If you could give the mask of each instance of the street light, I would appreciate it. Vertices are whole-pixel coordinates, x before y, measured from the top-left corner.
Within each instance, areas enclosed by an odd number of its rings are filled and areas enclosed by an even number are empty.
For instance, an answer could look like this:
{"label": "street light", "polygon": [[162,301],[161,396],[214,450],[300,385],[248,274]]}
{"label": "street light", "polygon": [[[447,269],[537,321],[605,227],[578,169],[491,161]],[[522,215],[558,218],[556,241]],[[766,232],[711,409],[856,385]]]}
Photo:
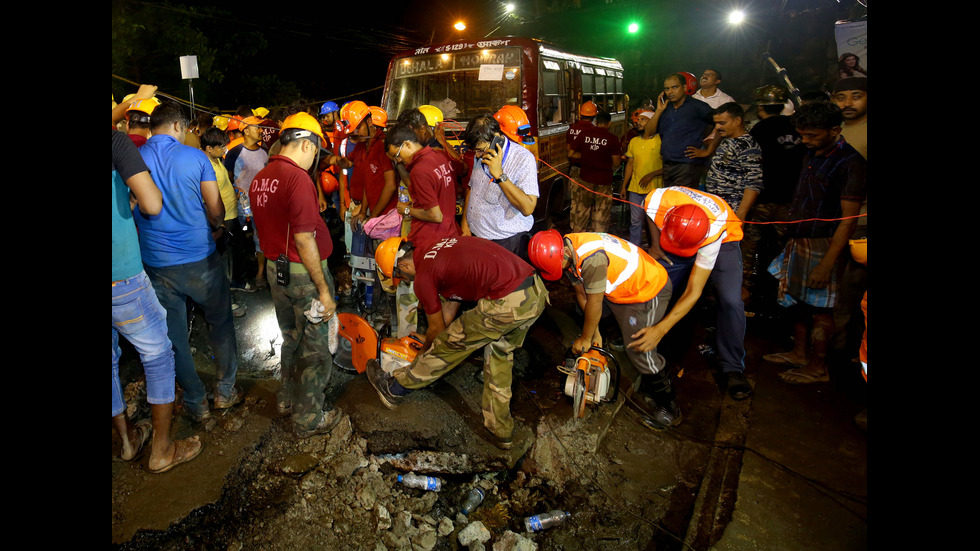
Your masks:
{"label": "street light", "polygon": [[741,24],[745,19],[745,15],[743,11],[739,10],[733,10],[729,15],[728,20],[729,24],[736,25]]}
{"label": "street light", "polygon": [[466,24],[462,21],[457,21],[459,22],[455,23],[454,28],[458,31],[462,31],[466,29]]}

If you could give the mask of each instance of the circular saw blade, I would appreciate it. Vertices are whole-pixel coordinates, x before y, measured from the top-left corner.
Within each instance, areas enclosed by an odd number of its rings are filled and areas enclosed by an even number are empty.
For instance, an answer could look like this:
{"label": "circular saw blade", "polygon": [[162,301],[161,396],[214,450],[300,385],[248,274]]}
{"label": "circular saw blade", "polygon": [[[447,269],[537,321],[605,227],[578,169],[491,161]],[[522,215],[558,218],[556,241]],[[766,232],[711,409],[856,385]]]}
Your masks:
{"label": "circular saw blade", "polygon": [[576,374],[572,391],[573,403],[573,410],[575,417],[580,418],[584,416],[586,403],[586,391],[587,391],[584,372],[580,370],[576,370]]}

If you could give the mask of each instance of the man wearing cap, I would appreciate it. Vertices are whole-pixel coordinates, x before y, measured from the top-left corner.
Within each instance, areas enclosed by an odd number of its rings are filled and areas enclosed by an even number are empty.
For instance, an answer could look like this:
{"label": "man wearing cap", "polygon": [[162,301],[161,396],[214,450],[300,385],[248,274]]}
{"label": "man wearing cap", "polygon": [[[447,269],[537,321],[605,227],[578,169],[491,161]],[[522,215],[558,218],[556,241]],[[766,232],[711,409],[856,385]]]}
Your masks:
{"label": "man wearing cap", "polygon": [[183,390],[184,409],[197,421],[208,423],[210,416],[206,389],[196,370],[190,348],[187,317],[187,298],[193,300],[200,308],[208,324],[217,378],[214,391],[214,409],[233,407],[244,397],[236,384],[238,362],[237,341],[232,317],[230,287],[212,233],[224,220],[224,207],[211,163],[203,151],[182,144],[189,120],[176,104],[166,104],[155,108],[151,121],[152,135],[140,152],[163,196],[163,210],[156,216],[146,216],[138,208],[134,213],[145,270],[161,303],[167,311],[168,333],[174,349],[177,382]]}
{"label": "man wearing cap", "polygon": [[651,238],[650,255],[664,265],[675,290],[684,289],[677,299],[672,297],[673,306],[660,323],[644,331],[642,336],[628,345],[642,350],[657,345],[666,333],[688,314],[697,302],[710,278],[718,296],[716,332],[719,366],[726,380],[729,394],[736,400],[748,398],[754,392],[744,375],[744,340],[746,323],[741,293],[742,280],[741,253],[738,244],[743,235],[740,221],[726,201],[720,197],[683,186],[676,186],[655,190],[647,196],[645,206]]}
{"label": "man wearing cap", "polygon": [[[759,145],[762,155],[763,189],[748,214],[750,223],[742,227],[746,235],[740,244],[743,255],[743,299],[751,301],[753,310],[765,306],[768,301],[774,304],[774,295],[764,300],[771,293],[763,292],[762,288],[774,287],[774,282],[764,269],[785,245],[786,226],[780,222],[786,221],[790,201],[798,181],[806,150],[789,116],[781,114],[789,95],[787,89],[774,85],[758,87],[753,93],[753,104],[756,108],[758,120],[749,132]],[[758,291],[760,300],[746,298]],[[755,270],[756,262],[762,265],[761,269]],[[758,271],[755,277],[750,276],[754,271]]]}
{"label": "man wearing cap", "polygon": [[[518,133],[521,121],[526,124],[526,115],[517,106],[506,106],[495,114],[486,113],[471,120],[464,133],[463,140],[466,146],[475,152],[476,163],[471,171],[469,186],[461,229],[461,235],[473,235],[494,241],[523,259],[527,259],[527,246],[534,221],[533,214],[539,194],[537,164],[533,154],[520,143],[533,140]],[[490,148],[495,137],[503,138],[503,144]],[[508,123],[506,130],[500,119]]]}
{"label": "man wearing cap", "polygon": [[635,245],[641,246],[646,217],[643,205],[645,198],[652,190],[663,187],[663,160],[661,156],[661,139],[659,134],[646,135],[644,131],[654,115],[653,111],[646,110],[637,113],[637,127],[639,135],[631,139],[625,154],[627,160],[620,197],[629,200],[631,221],[629,231],[629,241]]}
{"label": "man wearing cap", "polygon": [[[307,172],[316,161],[325,140],[319,123],[312,115],[302,112],[286,118],[280,133],[281,150],[252,180],[250,192],[259,240],[263,251],[267,251],[269,284],[283,341],[281,350],[282,384],[277,396],[279,412],[283,414],[291,412],[294,432],[303,437],[329,432],[338,422],[342,414],[337,408],[324,412],[324,390],[334,369],[328,346],[328,320],[335,313],[334,284],[326,262],[333,248],[330,234],[323,219],[320,215],[315,184]],[[324,306],[322,323],[310,323],[303,312],[309,311],[314,298]],[[280,283],[280,276],[288,280]]]}
{"label": "man wearing cap", "polygon": [[257,265],[256,286],[246,283],[234,289],[249,292],[266,287],[265,268],[265,257],[261,249],[252,219],[249,191],[252,179],[268,162],[268,154],[262,146],[263,131],[261,126],[262,120],[254,115],[244,118],[241,122],[241,130],[243,137],[243,142],[229,149],[224,162],[239,196],[239,220],[244,233],[252,229]]}
{"label": "man wearing cap", "polygon": [[[484,347],[484,388],[482,402],[484,424],[493,436],[495,445],[505,450],[512,447],[514,424],[510,411],[513,359],[513,351],[522,346],[526,333],[548,305],[548,291],[532,266],[495,243],[471,236],[440,239],[425,249],[415,249],[412,243],[400,237],[389,238],[375,251],[378,270],[387,278],[411,280],[429,324],[423,347],[412,363],[388,374],[375,359],[368,360],[366,375],[387,407],[394,409],[411,390],[423,388],[448,373],[475,351]],[[442,313],[442,299],[476,302],[476,306],[446,325]]]}
{"label": "man wearing cap", "polygon": [[612,204],[612,190],[613,174],[620,166],[622,159],[619,138],[609,131],[611,116],[607,113],[600,113],[595,116],[593,126],[583,130],[574,143],[569,158],[580,162],[580,178],[577,185],[572,184],[571,193],[571,212],[570,217],[572,232],[592,231],[605,232],[609,224],[610,212]]}

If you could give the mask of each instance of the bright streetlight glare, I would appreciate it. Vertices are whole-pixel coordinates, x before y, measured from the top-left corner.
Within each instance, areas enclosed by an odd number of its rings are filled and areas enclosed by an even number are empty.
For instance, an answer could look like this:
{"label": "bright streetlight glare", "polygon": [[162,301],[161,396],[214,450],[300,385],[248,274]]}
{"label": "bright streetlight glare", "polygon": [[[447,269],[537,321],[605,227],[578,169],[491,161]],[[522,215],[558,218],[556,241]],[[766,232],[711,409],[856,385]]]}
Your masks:
{"label": "bright streetlight glare", "polygon": [[466,29],[466,26],[461,20],[454,25],[455,30],[462,31]]}
{"label": "bright streetlight glare", "polygon": [[630,23],[628,27],[628,31],[631,33],[636,33],[638,30],[638,24],[634,22],[635,23]]}
{"label": "bright streetlight glare", "polygon": [[745,14],[740,10],[736,10],[731,12],[729,16],[728,20],[730,24],[736,24],[734,25],[740,24],[745,20]]}
{"label": "bright streetlight glare", "polygon": [[509,3],[505,5],[505,12],[509,13],[514,11],[515,7],[516,6],[512,3]]}

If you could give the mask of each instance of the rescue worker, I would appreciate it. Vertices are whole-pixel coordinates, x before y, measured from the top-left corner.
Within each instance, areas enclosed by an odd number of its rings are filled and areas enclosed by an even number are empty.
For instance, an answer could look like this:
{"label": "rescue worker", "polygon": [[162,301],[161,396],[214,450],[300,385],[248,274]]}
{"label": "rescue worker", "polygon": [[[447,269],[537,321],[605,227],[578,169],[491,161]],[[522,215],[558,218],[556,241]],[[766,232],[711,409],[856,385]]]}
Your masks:
{"label": "rescue worker", "polygon": [[[636,245],[613,235],[602,233],[569,233],[563,237],[554,229],[536,233],[529,244],[529,255],[532,263],[546,280],[557,281],[564,272],[572,283],[578,303],[585,317],[581,334],[572,343],[572,352],[577,355],[588,351],[593,344],[601,347],[602,340],[598,327],[604,304],[608,305],[618,323],[624,340],[636,339],[661,321],[673,290],[665,268]],[[655,346],[639,348],[632,341],[627,348],[627,356],[642,377],[643,400],[651,413],[643,422],[656,429],[662,429],[680,424],[682,416],[663,356],[658,353]]]}
{"label": "rescue worker", "polygon": [[[378,248],[375,255],[379,277],[392,279],[396,286],[403,279],[414,282],[414,288],[429,324],[421,350],[412,363],[387,374],[375,358],[367,362],[366,375],[386,406],[393,410],[410,391],[425,387],[449,372],[476,350],[484,347],[484,387],[482,401],[484,424],[490,432],[497,447],[509,450],[512,446],[514,423],[510,410],[513,351],[522,345],[529,329],[548,305],[548,292],[533,267],[499,245],[481,238],[459,236],[434,241],[427,249],[416,250],[411,242],[401,237],[388,238]],[[442,313],[442,299],[457,301],[475,301],[477,305],[446,325]]]}
{"label": "rescue worker", "polygon": [[718,296],[717,339],[719,366],[725,378],[728,392],[736,401],[748,398],[754,392],[744,375],[744,340],[746,321],[741,293],[742,281],[741,255],[739,243],[743,236],[741,222],[726,201],[718,196],[681,186],[656,189],[647,196],[645,204],[651,238],[650,256],[662,263],[675,289],[684,289],[662,321],[628,346],[642,350],[655,348],[665,334],[690,312],[699,299],[710,277]]}

